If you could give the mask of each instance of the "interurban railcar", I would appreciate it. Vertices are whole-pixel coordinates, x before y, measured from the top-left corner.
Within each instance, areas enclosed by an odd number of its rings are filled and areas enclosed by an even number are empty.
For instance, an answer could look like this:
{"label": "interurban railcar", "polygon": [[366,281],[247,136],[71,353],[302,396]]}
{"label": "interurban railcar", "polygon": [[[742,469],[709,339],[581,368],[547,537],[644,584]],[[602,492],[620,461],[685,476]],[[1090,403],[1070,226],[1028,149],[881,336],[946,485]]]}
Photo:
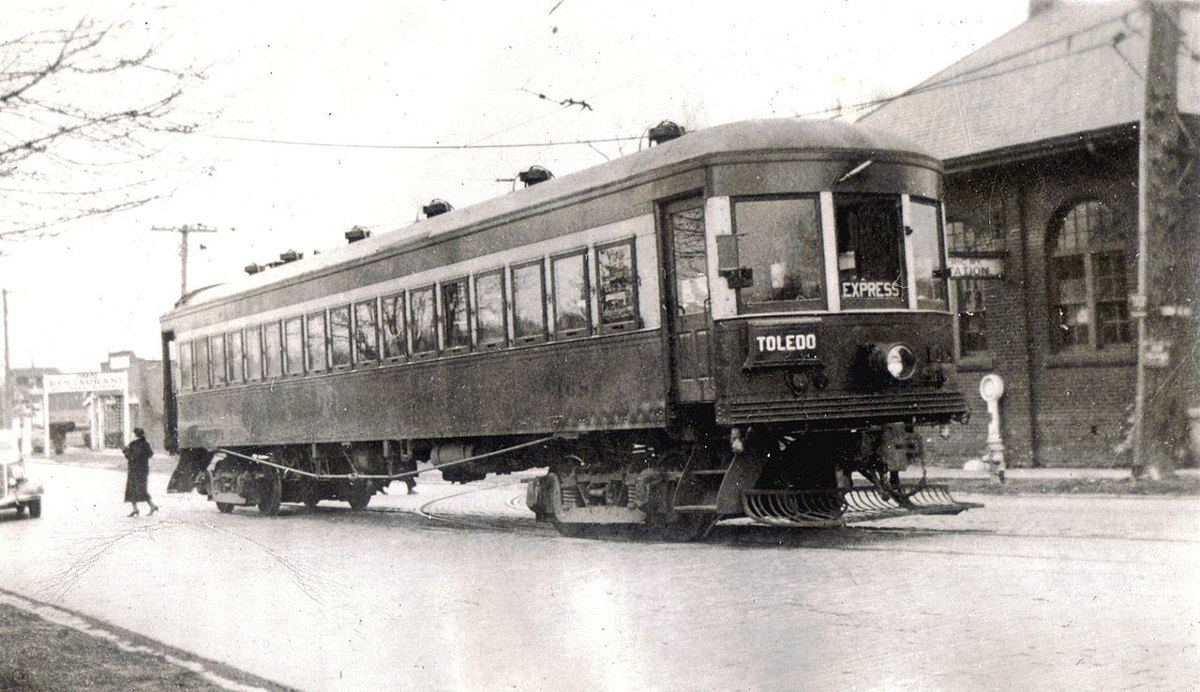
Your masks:
{"label": "interurban railcar", "polygon": [[900,483],[899,470],[922,457],[922,435],[966,416],[965,398],[950,385],[954,354],[942,224],[939,162],[890,137],[844,123],[793,119],[738,122],[691,132],[591,169],[529,185],[497,199],[429,217],[413,225],[185,296],[162,320],[168,444],[181,455],[172,489],[196,486],[227,512],[242,504],[275,514],[281,502],[339,500],[364,508],[375,491],[427,461],[451,481],[469,482],[497,472],[546,467],[528,486],[527,502],[536,515],[571,535],[601,524],[691,538],[722,518],[745,516],[777,525],[825,525],[911,513],[954,513],[967,508],[936,486]]}

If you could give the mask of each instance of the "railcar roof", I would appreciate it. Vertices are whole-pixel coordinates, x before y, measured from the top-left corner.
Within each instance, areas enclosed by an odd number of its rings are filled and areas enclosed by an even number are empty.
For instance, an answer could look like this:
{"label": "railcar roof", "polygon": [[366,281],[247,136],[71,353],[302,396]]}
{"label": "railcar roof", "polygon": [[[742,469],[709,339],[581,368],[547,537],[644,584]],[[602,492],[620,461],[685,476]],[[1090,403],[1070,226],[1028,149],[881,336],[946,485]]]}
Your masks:
{"label": "railcar roof", "polygon": [[488,200],[330,250],[313,257],[273,267],[234,282],[201,288],[186,295],[176,303],[176,309],[184,309],[218,301],[224,298],[286,282],[376,254],[422,243],[441,234],[486,224],[530,210],[537,209],[548,203],[664,168],[722,153],[781,151],[822,153],[853,152],[868,155],[886,152],[906,153],[933,159],[932,155],[896,135],[838,121],[792,118],[739,121],[690,132],[681,137],[603,164],[559,177]]}

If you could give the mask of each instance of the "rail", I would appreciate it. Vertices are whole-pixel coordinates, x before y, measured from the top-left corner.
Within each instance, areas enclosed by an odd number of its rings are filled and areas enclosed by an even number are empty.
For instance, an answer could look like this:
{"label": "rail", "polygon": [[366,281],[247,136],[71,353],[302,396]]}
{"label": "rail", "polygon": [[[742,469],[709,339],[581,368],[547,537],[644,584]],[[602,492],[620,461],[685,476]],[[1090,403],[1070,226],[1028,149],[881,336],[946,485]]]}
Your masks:
{"label": "rail", "polygon": [[216,452],[244,459],[281,470],[286,473],[291,473],[320,480],[398,480],[419,475],[427,471],[449,467],[471,462],[536,446],[558,439],[557,434],[546,437],[458,460],[437,465],[430,469],[408,471],[397,474],[323,474],[305,471],[219,447]]}

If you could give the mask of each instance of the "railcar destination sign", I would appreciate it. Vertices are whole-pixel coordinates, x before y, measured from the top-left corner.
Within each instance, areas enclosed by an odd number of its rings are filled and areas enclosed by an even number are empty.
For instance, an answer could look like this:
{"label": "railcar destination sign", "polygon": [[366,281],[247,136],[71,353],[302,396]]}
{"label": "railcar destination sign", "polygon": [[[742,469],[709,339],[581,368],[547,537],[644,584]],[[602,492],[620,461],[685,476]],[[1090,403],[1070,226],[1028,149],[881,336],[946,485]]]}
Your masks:
{"label": "railcar destination sign", "polygon": [[818,350],[820,342],[817,324],[795,324],[793,325],[776,325],[751,328],[747,361],[744,368],[812,364],[819,363]]}

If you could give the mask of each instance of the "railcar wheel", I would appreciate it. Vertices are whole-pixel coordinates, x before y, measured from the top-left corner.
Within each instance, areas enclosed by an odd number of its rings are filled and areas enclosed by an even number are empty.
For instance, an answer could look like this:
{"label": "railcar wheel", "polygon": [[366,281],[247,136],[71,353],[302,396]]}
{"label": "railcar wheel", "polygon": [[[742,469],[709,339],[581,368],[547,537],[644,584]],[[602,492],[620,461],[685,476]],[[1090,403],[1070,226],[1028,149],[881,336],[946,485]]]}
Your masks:
{"label": "railcar wheel", "polygon": [[690,542],[703,538],[718,520],[718,515],[710,513],[691,513],[687,514],[676,514],[674,518],[663,523],[650,525],[650,532],[652,536],[660,540],[672,542]]}
{"label": "railcar wheel", "polygon": [[234,511],[235,505],[231,503],[216,502],[216,505],[220,513],[229,514]]}
{"label": "railcar wheel", "polygon": [[262,486],[261,495],[258,504],[259,511],[268,516],[274,516],[278,515],[280,507],[282,494],[282,485],[280,475],[273,473],[261,481]]}

